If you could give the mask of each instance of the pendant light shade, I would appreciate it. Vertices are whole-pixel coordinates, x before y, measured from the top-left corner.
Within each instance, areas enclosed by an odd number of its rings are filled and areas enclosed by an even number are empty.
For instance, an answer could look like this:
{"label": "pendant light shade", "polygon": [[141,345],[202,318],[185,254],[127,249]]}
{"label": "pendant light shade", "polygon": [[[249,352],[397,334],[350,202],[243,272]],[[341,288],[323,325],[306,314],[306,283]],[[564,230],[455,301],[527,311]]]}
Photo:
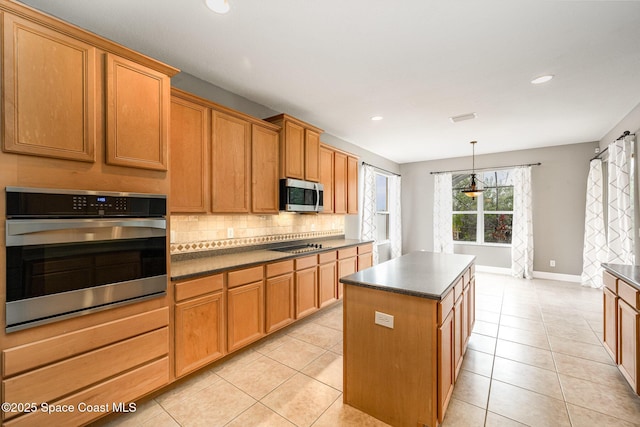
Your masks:
{"label": "pendant light shade", "polygon": [[230,8],[228,1],[229,0],[205,0],[205,2],[208,8],[215,12],[220,14],[224,14],[228,12]]}
{"label": "pendant light shade", "polygon": [[472,173],[470,177],[471,182],[469,187],[463,189],[460,191],[469,197],[474,199],[481,194],[484,190],[479,186],[476,178],[475,167],[475,145],[478,141],[471,141],[472,147]]}

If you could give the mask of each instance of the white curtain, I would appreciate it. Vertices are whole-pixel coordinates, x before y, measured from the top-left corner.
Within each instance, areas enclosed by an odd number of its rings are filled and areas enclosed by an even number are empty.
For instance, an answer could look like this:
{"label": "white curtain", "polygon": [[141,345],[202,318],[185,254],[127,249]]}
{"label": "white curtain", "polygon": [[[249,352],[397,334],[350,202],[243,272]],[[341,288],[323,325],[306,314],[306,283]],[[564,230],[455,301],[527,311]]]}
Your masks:
{"label": "white curtain", "polygon": [[389,177],[389,200],[390,204],[389,221],[389,235],[391,246],[391,258],[396,258],[402,254],[402,239],[401,216],[401,177],[396,175]]}
{"label": "white curtain", "polygon": [[608,263],[625,264],[634,264],[633,228],[632,173],[632,163],[633,137],[629,136],[609,144],[608,149],[609,153],[608,166],[608,227],[607,240],[608,254],[607,259]]}
{"label": "white curtain", "polygon": [[[376,176],[374,168],[371,165],[363,164],[363,205],[361,217],[361,227],[360,238],[364,240],[375,240],[377,236],[376,229]],[[378,264],[378,249],[376,244],[374,242],[373,249],[373,265]]]}
{"label": "white curtain", "polygon": [[602,160],[598,159],[593,159],[590,163],[587,185],[585,217],[585,225],[583,259],[583,268],[581,280],[583,286],[588,286],[599,288],[603,286],[603,276],[601,264],[607,261],[607,243],[605,233],[604,211],[603,188],[603,179]]}
{"label": "white curtain", "polygon": [[452,173],[439,173],[434,175],[434,200],[433,223],[433,252],[453,253],[452,211]]}
{"label": "white curtain", "polygon": [[533,259],[534,255],[533,238],[532,203],[531,178],[531,167],[528,166],[514,168],[514,196],[511,255],[512,257],[512,275],[515,277],[533,279]]}

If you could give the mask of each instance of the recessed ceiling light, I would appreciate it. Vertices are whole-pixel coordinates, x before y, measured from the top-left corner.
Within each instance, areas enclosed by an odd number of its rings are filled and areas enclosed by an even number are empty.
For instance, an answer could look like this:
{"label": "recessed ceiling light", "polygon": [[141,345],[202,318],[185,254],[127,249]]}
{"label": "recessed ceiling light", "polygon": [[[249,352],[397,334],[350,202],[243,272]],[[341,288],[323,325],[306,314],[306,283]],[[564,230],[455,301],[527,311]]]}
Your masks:
{"label": "recessed ceiling light", "polygon": [[545,83],[551,80],[551,79],[555,76],[550,74],[548,75],[543,75],[533,79],[531,82],[533,84],[540,84]]}
{"label": "recessed ceiling light", "polygon": [[461,121],[474,119],[477,117],[477,113],[473,112],[474,113],[470,113],[457,116],[449,117],[449,119],[452,123],[456,123]]}
{"label": "recessed ceiling light", "polygon": [[383,117],[381,116],[375,116],[371,117],[371,120],[374,121],[378,121],[383,120]]}
{"label": "recessed ceiling light", "polygon": [[205,2],[208,8],[215,12],[220,14],[224,14],[228,12],[230,8],[228,1],[229,0],[205,0]]}

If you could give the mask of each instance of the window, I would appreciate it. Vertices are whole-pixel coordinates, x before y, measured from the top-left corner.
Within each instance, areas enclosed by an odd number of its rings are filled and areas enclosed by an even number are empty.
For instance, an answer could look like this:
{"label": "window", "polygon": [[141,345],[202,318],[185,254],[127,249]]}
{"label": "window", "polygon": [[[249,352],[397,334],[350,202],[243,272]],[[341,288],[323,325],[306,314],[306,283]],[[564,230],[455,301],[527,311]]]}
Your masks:
{"label": "window", "polygon": [[513,215],[513,186],[511,169],[487,172],[479,172],[476,177],[483,182],[484,192],[476,198],[470,198],[460,191],[470,185],[470,174],[453,175],[452,179],[453,197],[453,206],[452,229],[454,242],[472,242],[482,244],[511,244],[511,235]]}
{"label": "window", "polygon": [[388,177],[382,174],[376,174],[376,225],[377,235],[376,240],[378,244],[388,242],[389,240],[389,211],[388,204],[389,200],[388,193]]}

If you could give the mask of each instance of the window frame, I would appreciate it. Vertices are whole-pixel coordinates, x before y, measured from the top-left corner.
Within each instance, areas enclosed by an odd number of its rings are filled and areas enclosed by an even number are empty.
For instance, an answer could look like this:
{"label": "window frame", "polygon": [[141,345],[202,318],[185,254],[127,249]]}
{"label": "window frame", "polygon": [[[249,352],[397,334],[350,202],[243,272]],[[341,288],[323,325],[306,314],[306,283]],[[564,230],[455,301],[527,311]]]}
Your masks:
{"label": "window frame", "polygon": [[[376,240],[374,245],[378,246],[388,244],[391,242],[390,237],[390,232],[389,228],[390,224],[389,197],[389,181],[390,175],[375,170],[376,196],[375,216],[376,220],[376,234],[378,234],[377,226],[378,222],[379,215],[385,216],[386,220],[386,239],[382,240]],[[386,186],[385,193],[386,201],[385,205],[387,209],[378,211],[378,177],[385,177]]]}
{"label": "window frame", "polygon": [[[511,215],[512,219],[514,214],[513,210],[509,211],[503,210],[489,211],[485,211],[484,206],[484,191],[479,197],[476,197],[476,210],[468,211],[454,211],[452,205],[452,220],[454,215],[459,214],[476,215],[476,241],[453,240],[454,245],[486,246],[493,247],[511,247],[513,243],[485,242],[485,215],[490,214],[500,215],[501,214]],[[484,176],[485,173],[496,173],[502,171],[512,171],[512,168],[501,169],[482,171],[477,173],[479,180],[484,183],[486,179]],[[496,182],[496,186],[487,186],[483,184],[482,188],[486,190],[488,188],[495,188],[497,193],[500,188],[513,188],[513,185],[500,185]],[[452,188],[452,191],[460,191],[460,187]],[[455,176],[464,175],[462,174],[457,174],[452,176],[452,181]],[[450,231],[453,233],[453,229]]]}

